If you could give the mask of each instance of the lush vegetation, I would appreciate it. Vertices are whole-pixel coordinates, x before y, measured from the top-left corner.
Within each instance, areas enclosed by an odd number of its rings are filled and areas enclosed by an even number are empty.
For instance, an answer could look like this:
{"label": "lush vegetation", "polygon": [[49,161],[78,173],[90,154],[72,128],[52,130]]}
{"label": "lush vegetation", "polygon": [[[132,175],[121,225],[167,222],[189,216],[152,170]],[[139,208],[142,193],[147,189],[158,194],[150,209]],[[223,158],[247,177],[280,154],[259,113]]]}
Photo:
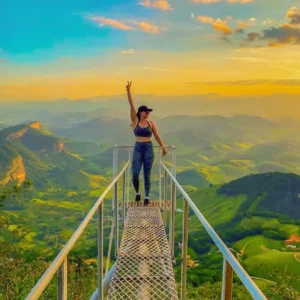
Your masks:
{"label": "lush vegetation", "polygon": [[[166,133],[166,143],[177,145],[177,179],[186,189],[197,206],[247,271],[270,299],[299,299],[300,281],[300,269],[296,254],[300,249],[286,247],[285,242],[291,235],[299,235],[299,189],[300,177],[290,172],[300,174],[299,144],[297,139],[284,141],[277,138],[287,136],[286,129],[279,130],[278,125],[260,118],[251,117],[225,118],[216,116],[199,118],[179,115],[181,122],[174,122],[173,116],[158,121],[162,134]],[[48,131],[31,128],[21,138],[10,141],[6,139],[7,135],[25,127],[24,125],[8,128],[0,133],[0,171],[6,172],[14,158],[21,156],[26,174],[26,180],[23,184],[2,187],[0,201],[3,205],[0,232],[0,272],[14,270],[0,281],[0,299],[23,299],[76,229],[98,197],[109,184],[112,174],[112,148],[109,144],[117,140],[121,142],[129,140],[128,122],[109,118],[89,120],[87,113],[85,123],[72,126],[63,120],[64,126],[56,126],[55,132],[59,137],[53,135]],[[189,212],[189,243],[188,298],[220,299],[223,258],[192,212]],[[94,218],[69,256],[70,277],[69,282],[69,298],[80,299],[89,296],[96,287],[96,264],[85,261],[97,258],[96,237],[96,222]],[[176,212],[176,263],[174,268],[177,281],[179,281],[181,252],[178,246],[181,241],[182,212]],[[111,220],[111,194],[108,194],[105,207],[105,254],[107,251]],[[234,299],[250,299],[238,279],[234,276]],[[156,157],[153,173],[152,198],[158,197],[158,166]],[[56,276],[43,295],[43,299],[54,299],[56,295]],[[119,151],[119,169],[128,158],[127,151]],[[52,149],[63,139],[65,146],[60,153]],[[177,200],[177,208],[182,208],[182,200],[180,196]],[[163,159],[170,166],[170,156]],[[76,137],[76,142],[64,137]]]}

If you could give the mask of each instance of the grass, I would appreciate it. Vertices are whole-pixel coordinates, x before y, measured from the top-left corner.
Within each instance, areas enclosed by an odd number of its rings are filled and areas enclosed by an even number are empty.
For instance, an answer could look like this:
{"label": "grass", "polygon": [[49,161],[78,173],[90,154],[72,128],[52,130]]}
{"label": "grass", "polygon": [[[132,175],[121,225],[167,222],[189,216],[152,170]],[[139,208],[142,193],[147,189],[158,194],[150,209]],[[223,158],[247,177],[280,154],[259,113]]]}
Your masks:
{"label": "grass", "polygon": [[250,218],[244,218],[240,223],[238,226],[239,229],[243,229],[241,228],[247,229],[261,227],[265,230],[272,230],[277,231],[284,234],[287,239],[290,235],[295,234],[299,234],[300,229],[298,225],[288,224],[281,224],[278,219],[274,218],[270,218],[258,217],[254,216]]}
{"label": "grass", "polygon": [[214,184],[221,184],[228,181],[228,179],[226,179],[227,176],[219,167],[215,166],[206,166],[204,167],[203,167],[199,170],[200,172],[206,180]]}
{"label": "grass", "polygon": [[251,236],[243,239],[236,243],[235,243],[234,247],[237,251],[241,252],[242,249],[244,249],[244,254],[248,257],[253,256],[258,254],[262,254],[272,250],[273,249],[281,250],[284,246],[283,242],[270,239],[268,239],[260,235],[256,235],[258,236]]}
{"label": "grass", "polygon": [[84,160],[79,154],[75,153],[73,153],[69,152],[70,155],[82,161]]}
{"label": "grass", "polygon": [[295,234],[299,235],[300,231],[300,227],[296,225],[290,224],[284,224],[280,226],[279,230],[280,232],[285,234],[289,237],[290,235]]}
{"label": "grass", "polygon": [[273,218],[269,218],[259,217],[254,216],[250,218],[244,218],[238,226],[238,228],[243,228],[247,229],[259,227],[263,227],[262,228],[267,230],[278,229],[281,225],[278,220],[278,219]]}
{"label": "grass", "polygon": [[58,207],[67,209],[78,210],[88,209],[89,207],[88,203],[82,203],[67,201],[61,200],[63,201],[53,200],[42,200],[37,198],[33,198],[32,201],[36,202],[35,203],[44,205]]}
{"label": "grass", "polygon": [[274,271],[278,273],[286,273],[286,275],[292,277],[291,285],[296,288],[300,290],[300,263],[296,261],[294,257],[294,253],[290,252],[283,252],[267,251],[267,252],[252,256],[246,259],[243,263],[246,267],[246,270],[250,273],[248,274],[254,275],[258,277],[266,278],[272,280],[272,276],[269,275],[270,271]]}
{"label": "grass", "polygon": [[[228,221],[232,219],[240,205],[246,200],[245,196],[232,197],[228,197],[221,195],[217,195],[217,191],[218,187],[209,187],[211,188],[200,189],[197,191],[190,194],[191,198],[204,216],[213,227],[217,225]],[[192,214],[191,219],[189,226],[191,228],[196,227],[201,227],[200,223],[194,214],[193,216]],[[178,206],[182,207],[182,199]]]}

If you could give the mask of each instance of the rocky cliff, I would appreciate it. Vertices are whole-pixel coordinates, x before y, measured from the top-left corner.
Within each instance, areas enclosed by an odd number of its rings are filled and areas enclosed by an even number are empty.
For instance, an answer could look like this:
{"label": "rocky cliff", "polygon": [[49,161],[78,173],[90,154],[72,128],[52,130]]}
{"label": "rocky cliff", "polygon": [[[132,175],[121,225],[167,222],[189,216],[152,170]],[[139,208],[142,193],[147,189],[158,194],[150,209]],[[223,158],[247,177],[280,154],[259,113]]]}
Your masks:
{"label": "rocky cliff", "polygon": [[30,128],[34,128],[35,129],[40,130],[41,126],[39,121],[34,121],[36,122],[33,122],[30,124],[29,125]]}
{"label": "rocky cliff", "polygon": [[20,155],[13,160],[11,165],[9,169],[5,172],[4,176],[5,177],[0,179],[0,184],[4,185],[11,181],[11,180],[15,180],[15,181],[19,186],[25,180],[26,172],[25,174],[25,169],[23,163],[22,157]]}
{"label": "rocky cliff", "polygon": [[54,153],[61,152],[64,148],[64,144],[62,140],[58,140],[57,143],[56,142],[53,146],[53,151]]}
{"label": "rocky cliff", "polygon": [[11,133],[7,136],[7,140],[10,141],[14,139],[16,139],[20,138],[26,134],[29,128],[31,128],[35,129],[40,130],[40,122],[36,121],[25,126],[21,129],[17,130],[16,131]]}

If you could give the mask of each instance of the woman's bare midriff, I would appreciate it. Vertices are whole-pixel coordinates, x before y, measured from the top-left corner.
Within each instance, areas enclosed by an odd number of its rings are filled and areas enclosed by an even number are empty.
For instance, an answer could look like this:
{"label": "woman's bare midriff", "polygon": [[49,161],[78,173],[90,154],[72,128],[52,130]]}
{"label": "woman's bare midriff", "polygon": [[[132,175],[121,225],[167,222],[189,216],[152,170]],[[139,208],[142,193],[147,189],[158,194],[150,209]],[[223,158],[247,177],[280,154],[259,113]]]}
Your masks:
{"label": "woman's bare midriff", "polygon": [[147,142],[151,141],[151,137],[136,137],[136,141],[139,142]]}

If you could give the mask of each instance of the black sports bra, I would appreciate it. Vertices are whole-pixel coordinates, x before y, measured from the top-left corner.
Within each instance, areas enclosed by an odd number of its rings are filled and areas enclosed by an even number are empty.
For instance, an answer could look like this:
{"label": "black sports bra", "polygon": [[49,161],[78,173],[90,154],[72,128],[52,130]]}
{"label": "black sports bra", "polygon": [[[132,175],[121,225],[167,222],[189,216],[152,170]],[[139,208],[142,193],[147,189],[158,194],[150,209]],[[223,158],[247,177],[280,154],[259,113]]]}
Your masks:
{"label": "black sports bra", "polygon": [[151,137],[152,135],[152,130],[150,125],[148,121],[146,121],[148,124],[148,126],[144,128],[143,128],[139,126],[139,122],[138,121],[136,128],[135,126],[134,132],[135,136],[140,137]]}

